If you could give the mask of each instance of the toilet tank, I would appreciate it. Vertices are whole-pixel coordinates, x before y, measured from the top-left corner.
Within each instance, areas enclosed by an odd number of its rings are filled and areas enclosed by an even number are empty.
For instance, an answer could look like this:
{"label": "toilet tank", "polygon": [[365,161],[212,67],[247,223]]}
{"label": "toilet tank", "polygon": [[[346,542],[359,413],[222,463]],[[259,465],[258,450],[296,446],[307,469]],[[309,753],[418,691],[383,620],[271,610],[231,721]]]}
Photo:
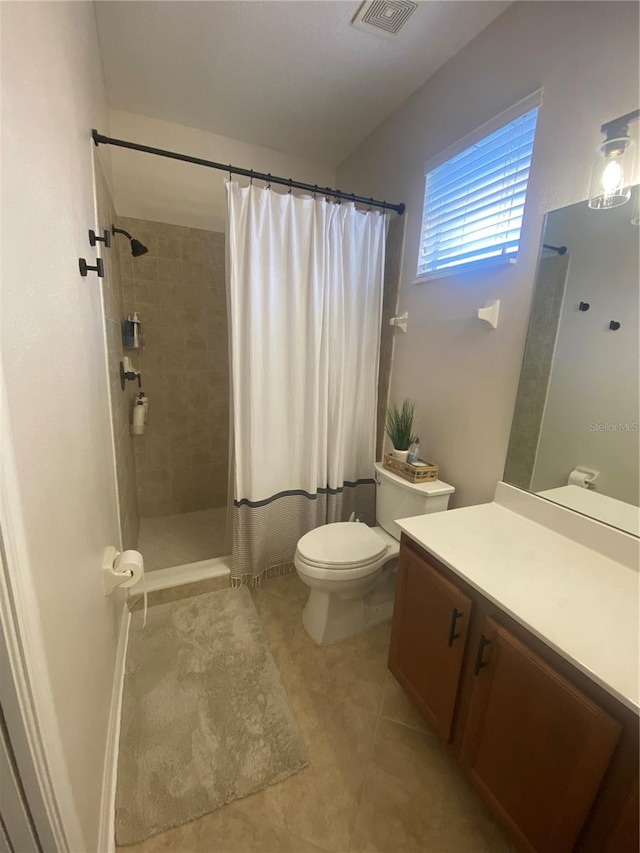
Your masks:
{"label": "toilet tank", "polygon": [[455,490],[455,488],[439,480],[416,484],[411,483],[388,470],[380,463],[376,463],[376,523],[396,539],[400,539],[401,531],[395,520],[425,514],[447,510],[450,496]]}

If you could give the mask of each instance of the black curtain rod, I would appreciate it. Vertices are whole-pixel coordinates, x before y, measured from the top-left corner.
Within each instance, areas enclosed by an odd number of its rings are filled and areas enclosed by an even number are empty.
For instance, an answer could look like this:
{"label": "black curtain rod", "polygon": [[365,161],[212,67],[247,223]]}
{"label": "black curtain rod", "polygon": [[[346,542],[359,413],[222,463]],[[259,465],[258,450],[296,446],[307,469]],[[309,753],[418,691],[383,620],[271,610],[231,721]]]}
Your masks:
{"label": "black curtain rod", "polygon": [[153,147],[105,136],[93,128],[92,137],[95,145],[104,144],[139,151],[211,168],[253,179],[264,181],[268,184],[275,184],[307,191],[313,194],[318,194],[360,203],[373,207],[379,207],[386,210],[392,210],[401,215],[405,212],[405,203],[395,204],[355,195],[326,187],[321,187],[251,170],[207,160]]}

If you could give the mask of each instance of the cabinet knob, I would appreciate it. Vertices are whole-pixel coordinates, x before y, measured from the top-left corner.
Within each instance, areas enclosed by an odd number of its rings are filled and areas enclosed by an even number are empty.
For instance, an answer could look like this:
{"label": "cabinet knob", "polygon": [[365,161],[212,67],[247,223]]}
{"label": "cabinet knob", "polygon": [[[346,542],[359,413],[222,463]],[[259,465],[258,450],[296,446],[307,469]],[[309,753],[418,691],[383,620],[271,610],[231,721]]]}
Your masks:
{"label": "cabinet knob", "polygon": [[491,641],[482,634],[479,642],[474,671],[474,675],[477,676],[482,668],[487,666],[488,662],[483,661],[484,650],[486,646],[490,645]]}
{"label": "cabinet knob", "polygon": [[453,646],[454,641],[460,637],[460,633],[456,633],[455,629],[456,629],[457,620],[462,616],[463,616],[463,612],[454,607],[452,611],[451,618],[448,640],[448,645],[449,647]]}

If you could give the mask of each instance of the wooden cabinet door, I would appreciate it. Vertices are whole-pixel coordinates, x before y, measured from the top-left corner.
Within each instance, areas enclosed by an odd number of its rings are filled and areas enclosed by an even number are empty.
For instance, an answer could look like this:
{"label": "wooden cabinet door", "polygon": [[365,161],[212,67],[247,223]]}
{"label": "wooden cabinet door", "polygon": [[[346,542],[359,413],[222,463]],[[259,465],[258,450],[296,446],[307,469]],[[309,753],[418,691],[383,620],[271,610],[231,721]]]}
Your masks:
{"label": "wooden cabinet door", "polygon": [[471,600],[444,578],[423,559],[404,547],[400,556],[390,648],[389,668],[420,709],[425,718],[446,741],[450,739],[455,705],[471,607]]}
{"label": "wooden cabinet door", "polygon": [[524,849],[541,853],[562,853],[572,850],[611,757],[621,729],[620,725],[512,635],[492,620],[487,618],[478,649],[470,651],[476,655],[473,692],[462,745],[461,762],[475,785],[496,813],[512,830]]}
{"label": "wooden cabinet door", "polygon": [[640,809],[638,778],[634,783],[618,816],[612,831],[604,846],[603,853],[636,853],[640,848],[638,817]]}

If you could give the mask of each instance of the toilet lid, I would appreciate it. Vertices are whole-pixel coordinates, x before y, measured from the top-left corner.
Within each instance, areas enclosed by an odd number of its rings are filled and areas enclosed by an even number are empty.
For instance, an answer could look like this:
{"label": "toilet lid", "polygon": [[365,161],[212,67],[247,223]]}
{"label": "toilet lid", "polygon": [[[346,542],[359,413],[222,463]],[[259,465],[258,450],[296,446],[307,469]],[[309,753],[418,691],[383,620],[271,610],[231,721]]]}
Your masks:
{"label": "toilet lid", "polygon": [[370,528],[365,524],[357,522],[345,522],[326,525],[315,529],[306,534],[299,540],[297,548],[299,555],[307,562],[327,566],[345,567],[365,564],[374,561],[386,552],[387,544]]}

